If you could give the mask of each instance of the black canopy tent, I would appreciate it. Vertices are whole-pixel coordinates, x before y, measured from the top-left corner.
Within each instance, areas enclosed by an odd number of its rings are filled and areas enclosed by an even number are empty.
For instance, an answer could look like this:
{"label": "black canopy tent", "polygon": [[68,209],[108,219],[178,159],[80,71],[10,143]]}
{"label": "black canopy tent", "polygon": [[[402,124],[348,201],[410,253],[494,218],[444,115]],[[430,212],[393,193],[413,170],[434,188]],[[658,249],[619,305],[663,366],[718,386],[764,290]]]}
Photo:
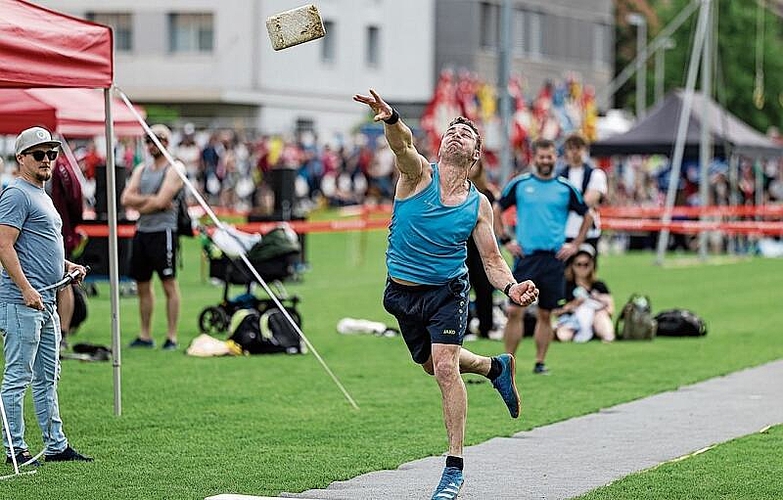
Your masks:
{"label": "black canopy tent", "polygon": [[[783,156],[783,149],[768,138],[752,128],[710,99],[705,103],[702,93],[694,92],[692,106],[685,139],[684,158],[698,158],[701,132],[704,121],[702,117],[706,106],[710,120],[708,126],[712,138],[713,156],[726,159],[733,155],[746,156],[757,158]],[[592,156],[630,155],[635,154],[660,154],[672,156],[677,136],[677,125],[683,105],[685,91],[679,89],[670,92],[659,105],[649,111],[645,118],[637,123],[627,132],[593,143],[590,148]]]}

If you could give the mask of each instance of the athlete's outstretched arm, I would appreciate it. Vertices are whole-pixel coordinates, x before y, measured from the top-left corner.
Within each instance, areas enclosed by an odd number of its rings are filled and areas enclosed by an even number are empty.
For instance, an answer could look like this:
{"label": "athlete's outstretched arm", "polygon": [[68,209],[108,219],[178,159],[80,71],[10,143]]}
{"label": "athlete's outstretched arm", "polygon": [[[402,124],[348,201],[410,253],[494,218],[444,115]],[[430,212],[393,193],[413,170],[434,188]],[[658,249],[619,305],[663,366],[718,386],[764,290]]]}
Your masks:
{"label": "athlete's outstretched arm", "polygon": [[358,94],[354,95],[353,100],[368,105],[374,114],[374,121],[384,121],[385,137],[396,159],[396,165],[402,176],[408,177],[407,182],[415,185],[421,177],[423,171],[428,164],[427,160],[417,151],[413,143],[413,135],[410,129],[400,118],[398,113],[387,103],[381,97],[374,89],[370,89],[370,97]]}

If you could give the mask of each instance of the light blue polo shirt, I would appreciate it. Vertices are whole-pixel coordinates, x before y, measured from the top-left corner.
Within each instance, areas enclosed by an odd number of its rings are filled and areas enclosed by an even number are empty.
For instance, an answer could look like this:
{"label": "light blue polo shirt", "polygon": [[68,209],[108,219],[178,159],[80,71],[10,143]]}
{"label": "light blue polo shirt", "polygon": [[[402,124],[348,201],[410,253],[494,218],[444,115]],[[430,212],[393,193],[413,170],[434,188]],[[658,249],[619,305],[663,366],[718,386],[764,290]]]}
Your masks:
{"label": "light blue polo shirt", "polygon": [[517,210],[517,222],[514,235],[526,255],[539,251],[557,252],[565,242],[565,228],[568,214],[571,210],[583,216],[588,210],[579,191],[568,181],[562,177],[556,177],[549,179],[542,179],[530,173],[526,173],[511,180],[498,201],[503,210],[515,205]]}

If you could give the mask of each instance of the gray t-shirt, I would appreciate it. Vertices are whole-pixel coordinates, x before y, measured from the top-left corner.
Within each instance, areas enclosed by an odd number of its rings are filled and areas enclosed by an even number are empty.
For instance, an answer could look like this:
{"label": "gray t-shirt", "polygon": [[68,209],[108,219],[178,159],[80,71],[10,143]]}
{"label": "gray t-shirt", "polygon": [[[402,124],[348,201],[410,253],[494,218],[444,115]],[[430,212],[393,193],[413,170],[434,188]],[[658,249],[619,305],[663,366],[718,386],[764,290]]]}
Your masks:
{"label": "gray t-shirt", "polygon": [[[21,231],[14,246],[24,273],[33,288],[37,290],[57,282],[65,275],[65,259],[63,241],[61,233],[62,221],[50,198],[44,190],[20,178],[10,184],[0,195],[0,224],[13,227]],[[24,303],[21,291],[11,279],[4,269],[0,277],[0,302],[13,303]],[[53,304],[56,300],[56,290],[48,290],[42,294],[43,302]]]}

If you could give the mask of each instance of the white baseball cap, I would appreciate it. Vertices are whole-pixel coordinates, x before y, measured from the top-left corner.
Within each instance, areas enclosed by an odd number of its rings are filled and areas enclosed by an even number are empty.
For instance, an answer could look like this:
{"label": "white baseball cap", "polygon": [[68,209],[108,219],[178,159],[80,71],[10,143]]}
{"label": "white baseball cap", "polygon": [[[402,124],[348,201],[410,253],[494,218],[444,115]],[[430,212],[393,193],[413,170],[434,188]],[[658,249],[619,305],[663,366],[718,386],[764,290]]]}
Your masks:
{"label": "white baseball cap", "polygon": [[18,155],[36,146],[43,145],[48,145],[52,147],[57,147],[61,146],[61,142],[53,139],[50,131],[42,127],[31,127],[21,132],[17,137],[15,143],[15,154]]}

